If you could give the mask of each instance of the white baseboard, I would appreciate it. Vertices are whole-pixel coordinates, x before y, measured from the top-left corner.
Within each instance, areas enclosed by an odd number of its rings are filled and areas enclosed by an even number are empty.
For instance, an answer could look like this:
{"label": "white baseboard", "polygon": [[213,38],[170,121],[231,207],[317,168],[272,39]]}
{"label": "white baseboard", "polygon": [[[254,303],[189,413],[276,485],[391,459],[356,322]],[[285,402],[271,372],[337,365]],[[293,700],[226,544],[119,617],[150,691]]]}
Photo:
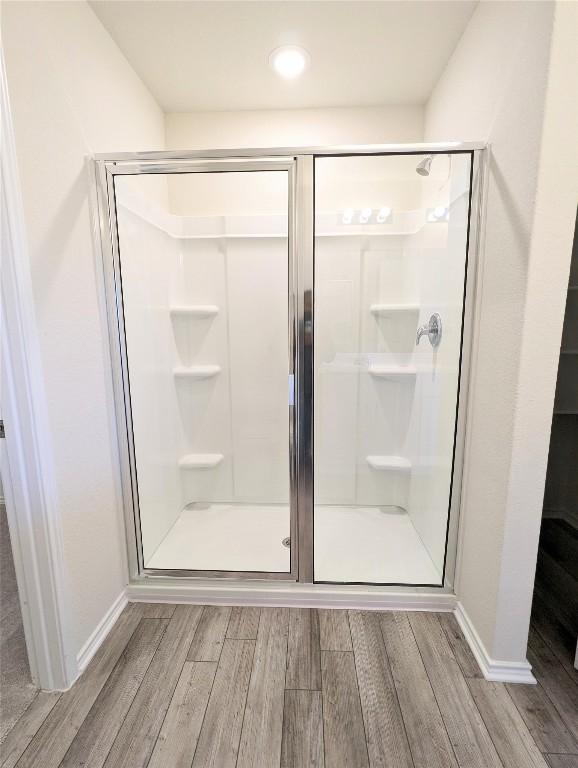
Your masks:
{"label": "white baseboard", "polygon": [[371,589],[334,587],[327,585],[279,585],[255,586],[207,583],[191,584],[168,584],[164,582],[155,584],[149,583],[132,583],[117,597],[77,655],[78,671],[82,673],[109,633],[128,602],[142,602],[283,607],[306,607],[379,610],[454,612],[459,625],[485,678],[489,681],[536,684],[529,662],[512,662],[492,659],[461,603],[456,603],[455,595],[432,592],[391,592],[375,591]]}
{"label": "white baseboard", "polygon": [[128,602],[126,594],[124,590],[115,600],[81,649],[77,655],[77,661],[79,676],[83,672],[113,627]]}
{"label": "white baseboard", "polygon": [[450,612],[456,608],[456,599],[454,595],[438,591],[400,590],[387,590],[368,587],[350,587],[326,585],[276,584],[233,584],[227,582],[168,583],[164,582],[131,583],[127,589],[128,600],[132,602],[149,602],[221,605],[265,606],[276,607],[310,607],[372,610],[427,611]]}
{"label": "white baseboard", "polygon": [[458,603],[455,609],[455,615],[458,623],[486,680],[495,682],[535,684],[536,680],[531,672],[531,665],[526,661],[521,662],[513,661],[512,662],[492,659],[489,655],[483,643],[462,604]]}

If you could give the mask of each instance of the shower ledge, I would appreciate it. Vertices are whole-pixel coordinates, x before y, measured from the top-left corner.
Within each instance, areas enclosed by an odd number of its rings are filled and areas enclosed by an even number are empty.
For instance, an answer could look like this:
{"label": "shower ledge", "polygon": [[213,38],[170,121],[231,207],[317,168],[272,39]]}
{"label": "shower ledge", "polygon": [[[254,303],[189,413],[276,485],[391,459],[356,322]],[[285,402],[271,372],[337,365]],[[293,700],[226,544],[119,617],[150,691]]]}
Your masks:
{"label": "shower ledge", "polygon": [[219,308],[215,305],[181,305],[179,306],[174,306],[170,307],[170,315],[176,317],[190,317],[205,318],[212,317],[218,314]]}
{"label": "shower ledge", "polygon": [[411,470],[411,462],[407,459],[403,457],[392,455],[373,455],[366,457],[366,461],[372,469],[408,472]]}
{"label": "shower ledge", "polygon": [[373,364],[368,367],[368,371],[372,376],[387,379],[403,380],[404,379],[414,379],[417,372],[415,366],[404,366],[392,364]]}
{"label": "shower ledge", "polygon": [[186,366],[175,367],[173,370],[173,375],[177,378],[208,379],[215,376],[220,373],[221,369],[219,365],[195,365],[197,366],[184,367]]}
{"label": "shower ledge", "polygon": [[375,315],[380,316],[391,316],[407,314],[417,314],[419,311],[419,306],[416,304],[407,304],[393,303],[389,304],[383,303],[370,304],[370,312]]}
{"label": "shower ledge", "polygon": [[179,458],[179,467],[183,469],[209,469],[218,466],[222,461],[224,457],[223,454],[189,454]]}

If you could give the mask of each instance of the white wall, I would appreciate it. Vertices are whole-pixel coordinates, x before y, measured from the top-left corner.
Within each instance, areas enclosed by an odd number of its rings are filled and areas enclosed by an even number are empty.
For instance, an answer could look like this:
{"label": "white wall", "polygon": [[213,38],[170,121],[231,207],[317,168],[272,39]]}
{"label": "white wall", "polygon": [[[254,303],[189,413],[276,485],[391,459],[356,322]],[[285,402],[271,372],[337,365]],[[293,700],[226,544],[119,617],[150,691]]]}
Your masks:
{"label": "white wall", "polygon": [[119,594],[126,581],[125,556],[114,449],[107,335],[102,312],[100,282],[92,246],[88,204],[88,184],[84,161],[86,153],[111,150],[162,149],[165,143],[163,114],[86,3],[2,3],[2,35],[12,107],[30,255],[36,315],[40,329],[40,341],[61,517],[76,647],[80,649]]}
{"label": "white wall", "polygon": [[417,142],[422,140],[423,130],[423,109],[419,106],[385,106],[379,107],[220,112],[170,113],[166,116],[167,147],[171,149],[198,149],[236,147],[305,146],[335,144],[405,142]]}
{"label": "white wall", "polygon": [[[384,107],[254,111],[182,113],[171,113],[166,116],[167,149],[193,149],[329,145],[346,144],[413,142],[421,141],[423,130],[423,111],[422,107]],[[181,215],[189,215],[192,199],[197,201],[197,215],[200,211],[193,176],[181,175],[168,180],[171,212]],[[227,213],[255,213],[255,198],[240,193],[232,178],[227,194],[231,206]],[[207,216],[218,212],[221,197],[224,191],[220,180],[205,183],[203,204]],[[349,174],[347,187],[343,182],[327,185],[328,192],[333,187],[336,197],[330,202],[333,208],[342,206],[341,197],[351,198],[357,182],[354,174]],[[260,194],[258,199],[262,212],[278,211],[280,202],[277,185],[271,183],[268,194]],[[364,179],[361,187],[367,189],[368,180]]]}
{"label": "white wall", "polygon": [[[478,325],[474,361],[461,533],[462,548],[457,578],[457,593],[491,658],[510,661],[524,661],[542,498],[549,430],[574,214],[569,212],[575,205],[576,134],[575,113],[575,51],[571,40],[575,24],[573,3],[480,3],[426,108],[425,140],[456,139],[489,140],[492,148]],[[556,62],[549,65],[553,14],[557,16]],[[551,195],[537,208],[543,173]],[[548,133],[542,134],[545,104]]]}

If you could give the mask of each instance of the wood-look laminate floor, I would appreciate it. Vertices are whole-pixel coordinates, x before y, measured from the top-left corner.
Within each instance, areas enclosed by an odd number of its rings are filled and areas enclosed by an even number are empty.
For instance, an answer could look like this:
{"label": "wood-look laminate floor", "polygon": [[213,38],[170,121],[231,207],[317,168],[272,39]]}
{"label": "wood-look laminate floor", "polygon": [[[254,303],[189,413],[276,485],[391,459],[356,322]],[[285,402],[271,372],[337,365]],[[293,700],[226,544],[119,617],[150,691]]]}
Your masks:
{"label": "wood-look laminate floor", "polygon": [[531,629],[530,656],[539,683],[535,686],[507,685],[485,682],[452,615],[275,608],[244,608],[129,604],[79,681],[65,694],[40,692],[4,740],[0,760],[1,768],[138,768],[286,768],[290,766],[429,768],[578,768],[578,676],[546,622]]}
{"label": "wood-look laminate floor", "polygon": [[0,503],[0,742],[35,698],[37,690],[32,682],[27,654],[22,617],[5,505]]}

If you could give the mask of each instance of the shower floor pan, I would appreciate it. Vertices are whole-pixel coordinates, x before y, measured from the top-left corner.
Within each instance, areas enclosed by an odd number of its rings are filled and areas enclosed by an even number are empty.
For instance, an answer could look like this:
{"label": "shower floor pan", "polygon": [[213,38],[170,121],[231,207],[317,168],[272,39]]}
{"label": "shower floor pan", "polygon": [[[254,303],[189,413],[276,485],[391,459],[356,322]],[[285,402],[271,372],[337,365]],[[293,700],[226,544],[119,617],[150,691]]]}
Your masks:
{"label": "shower floor pan", "polygon": [[[408,515],[397,507],[374,507],[323,505],[315,507],[314,553],[316,581],[421,584],[440,584],[440,576]],[[195,504],[185,508],[145,566],[150,569],[165,569],[288,572],[290,568],[290,551],[282,542],[289,534],[289,510],[287,505],[215,504]]]}

